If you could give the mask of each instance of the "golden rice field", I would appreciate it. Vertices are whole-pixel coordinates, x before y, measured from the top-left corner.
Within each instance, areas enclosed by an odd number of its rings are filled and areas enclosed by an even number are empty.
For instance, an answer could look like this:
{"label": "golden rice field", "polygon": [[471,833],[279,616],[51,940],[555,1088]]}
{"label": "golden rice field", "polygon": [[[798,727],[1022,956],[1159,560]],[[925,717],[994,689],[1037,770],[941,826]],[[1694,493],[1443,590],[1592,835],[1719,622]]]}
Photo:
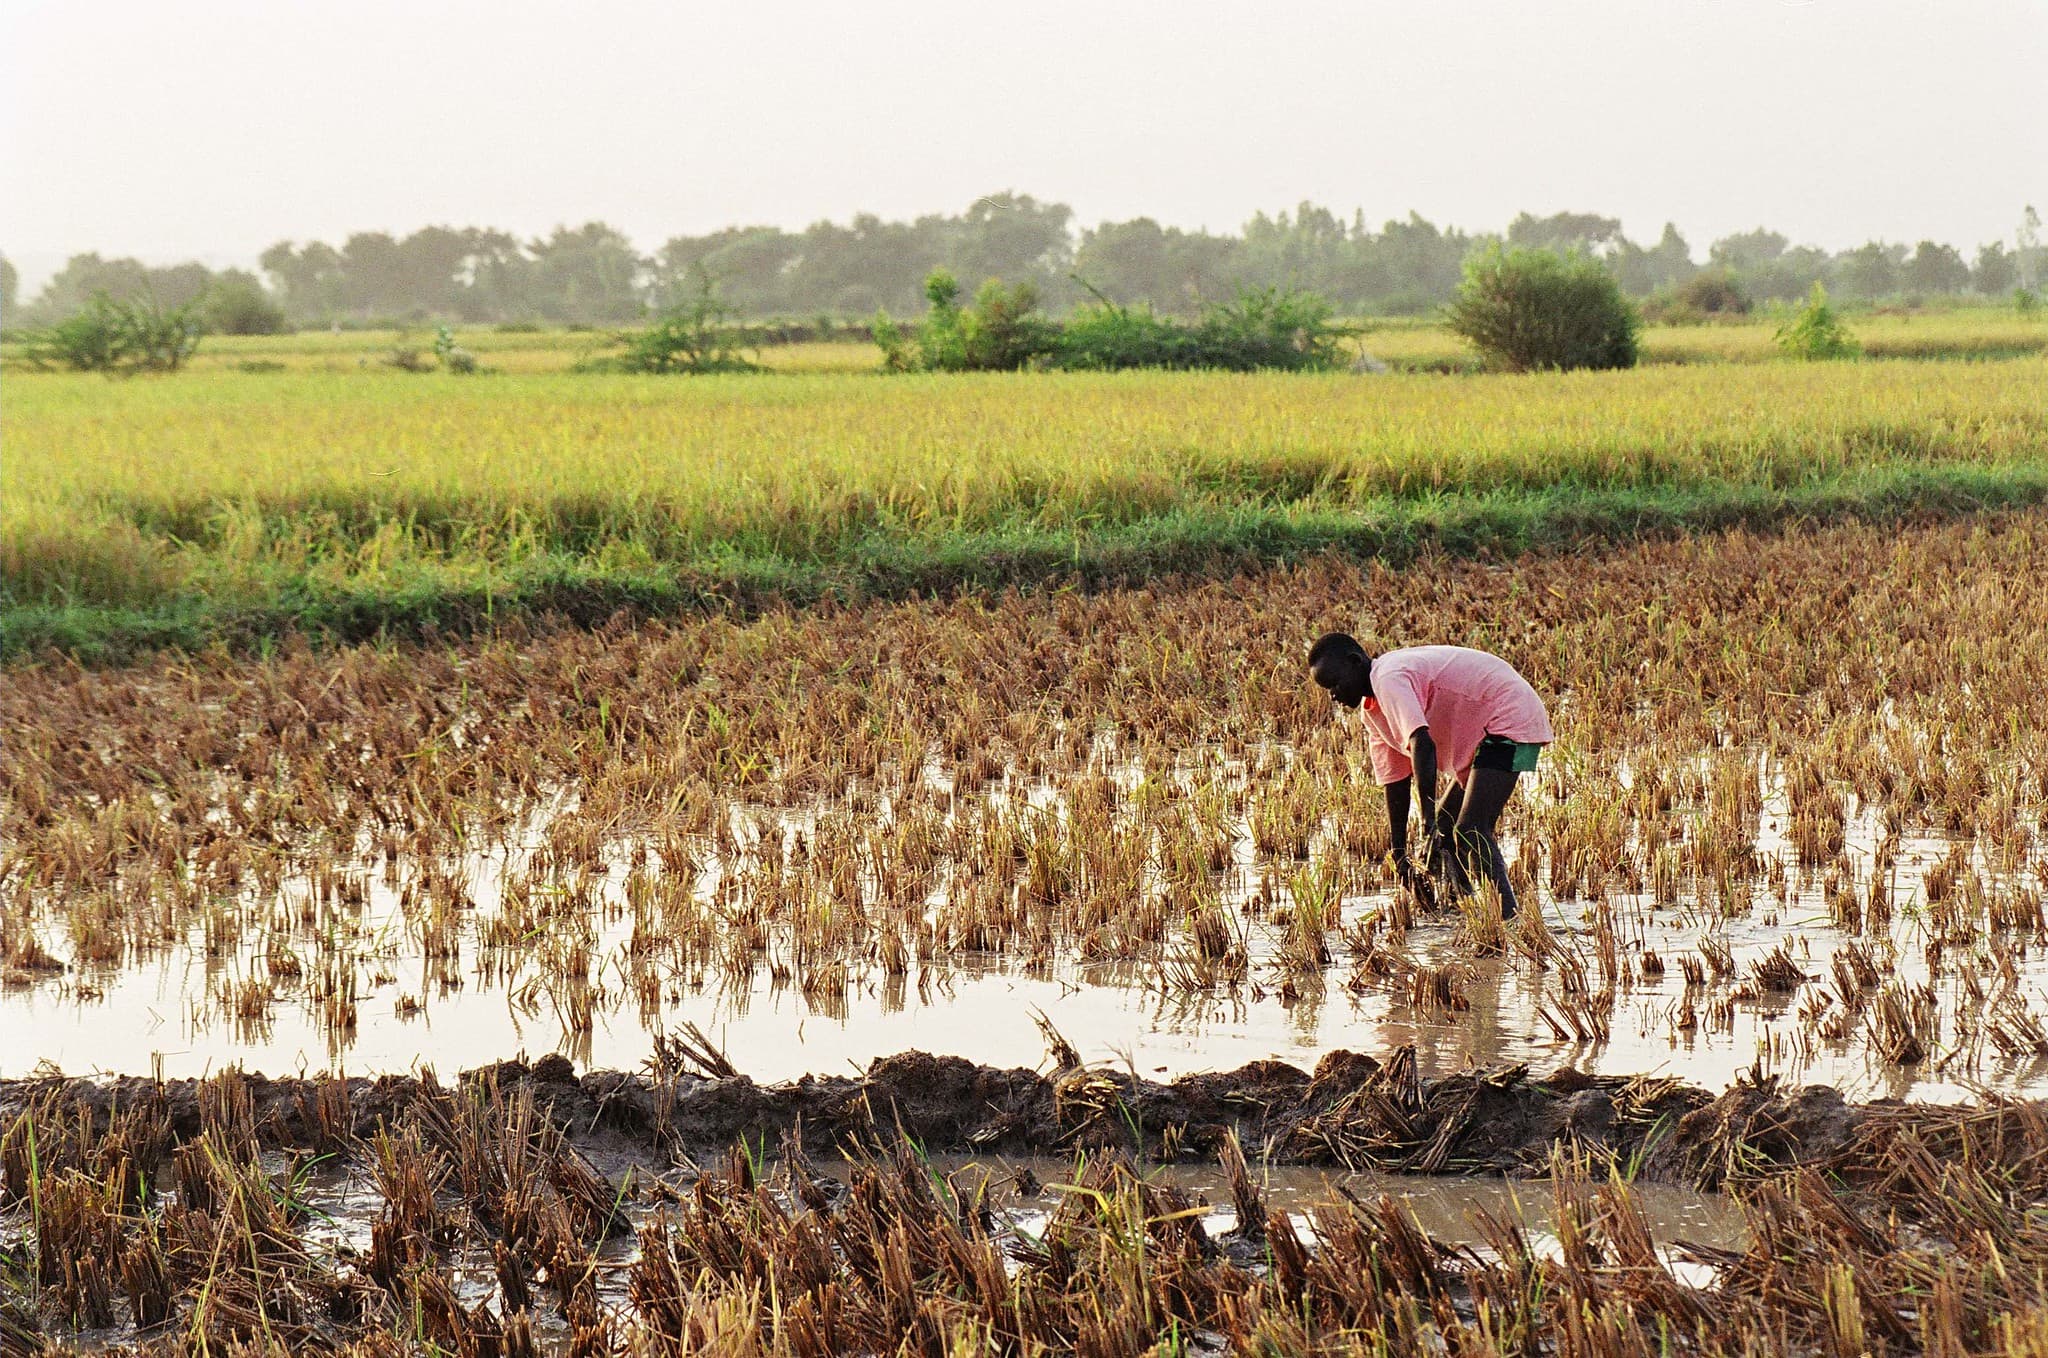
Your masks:
{"label": "golden rice field", "polygon": [[1035,374],[893,379],[862,375],[677,379],[579,376],[423,377],[202,373],[161,382],[33,375],[9,380],[8,474],[0,530],[9,650],[158,632],[187,643],[300,628],[350,637],[556,606],[595,617],[621,606],[663,613],[718,598],[842,596],[1071,577],[1124,579],[1330,550],[1395,559],[1422,549],[1511,551],[1722,523],[2031,501],[2042,490],[2048,433],[2048,358],[1975,363],[1721,364],[1533,377]]}

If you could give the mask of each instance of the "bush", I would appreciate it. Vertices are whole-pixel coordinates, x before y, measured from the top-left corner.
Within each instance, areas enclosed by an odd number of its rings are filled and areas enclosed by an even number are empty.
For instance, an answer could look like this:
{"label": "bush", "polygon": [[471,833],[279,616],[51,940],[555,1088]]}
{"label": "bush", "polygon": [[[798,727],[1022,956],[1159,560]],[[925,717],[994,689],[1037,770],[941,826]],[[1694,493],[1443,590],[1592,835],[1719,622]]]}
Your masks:
{"label": "bush", "polygon": [[936,269],[926,277],[925,292],[931,307],[913,335],[908,335],[884,314],[875,320],[876,341],[884,350],[884,366],[892,371],[1016,371],[1050,354],[1058,341],[1058,326],[1037,313],[1037,291],[1029,282],[1007,287],[998,279],[986,279],[970,306],[959,305],[960,286],[950,270]]}
{"label": "bush", "polygon": [[1828,302],[1825,288],[1817,280],[1812,286],[1808,300],[1774,336],[1778,346],[1793,357],[1805,360],[1826,360],[1855,357],[1861,350]]}
{"label": "bush", "polygon": [[745,358],[740,333],[730,325],[732,312],[717,299],[709,276],[700,279],[697,291],[689,300],[660,312],[646,328],[618,336],[626,351],[609,366],[625,372],[670,375],[694,375],[760,371],[759,365]]}
{"label": "bush", "polygon": [[290,329],[284,312],[252,279],[237,277],[218,282],[207,292],[202,303],[202,312],[207,332],[226,335],[275,335],[287,333]]}
{"label": "bush", "polygon": [[1328,303],[1311,294],[1268,289],[1244,292],[1231,304],[1208,306],[1193,324],[1159,316],[1150,309],[1120,307],[1098,293],[1099,304],[1079,310],[1063,324],[1036,315],[1036,293],[1028,284],[1007,288],[997,279],[984,283],[971,307],[958,305],[959,285],[950,273],[940,269],[928,277],[925,289],[932,308],[912,335],[884,316],[877,317],[872,332],[884,352],[884,366],[893,371],[1011,371],[1029,366],[1098,371],[1146,368],[1250,371],[1260,369],[1329,369],[1343,365],[1342,340],[1352,332],[1333,323]]}
{"label": "bush", "polygon": [[433,348],[444,370],[457,375],[471,375],[479,371],[478,361],[473,353],[458,344],[451,327],[444,325],[438,328]]}
{"label": "bush", "polygon": [[1331,304],[1313,293],[1267,288],[1240,292],[1232,303],[1205,307],[1197,329],[1204,353],[1201,366],[1246,371],[1257,369],[1326,370],[1340,367],[1347,361],[1341,343],[1354,332],[1333,322]]}
{"label": "bush", "polygon": [[57,324],[29,333],[27,361],[38,368],[62,367],[111,375],[141,372],[170,372],[180,368],[196,349],[202,333],[197,300],[166,309],[152,295],[117,300],[103,291],[95,293],[83,309]]}
{"label": "bush", "polygon": [[1676,290],[1676,299],[1679,304],[1704,315],[1747,315],[1752,309],[1752,301],[1729,270],[1710,269],[1699,272]]}
{"label": "bush", "polygon": [[1504,249],[1497,244],[1467,262],[1458,295],[1446,310],[1448,327],[1471,343],[1492,364],[1512,371],[1627,368],[1637,363],[1640,316],[1599,261],[1580,254],[1561,256],[1549,251],[1522,248]]}

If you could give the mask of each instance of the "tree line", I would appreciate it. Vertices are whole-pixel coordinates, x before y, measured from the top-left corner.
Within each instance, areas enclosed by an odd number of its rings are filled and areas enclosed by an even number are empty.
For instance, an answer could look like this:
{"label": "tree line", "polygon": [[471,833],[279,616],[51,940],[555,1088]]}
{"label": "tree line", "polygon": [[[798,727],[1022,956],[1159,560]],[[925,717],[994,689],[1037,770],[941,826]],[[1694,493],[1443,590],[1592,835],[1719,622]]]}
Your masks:
{"label": "tree line", "polygon": [[281,241],[260,255],[261,277],[244,270],[211,271],[197,263],[155,268],[127,259],[78,254],[17,315],[18,274],[0,258],[0,305],[9,323],[52,321],[81,310],[97,292],[118,296],[147,292],[167,306],[205,297],[212,328],[231,333],[330,323],[423,322],[595,324],[631,322],[713,286],[723,307],[742,317],[844,320],[923,312],[925,279],[937,268],[970,282],[992,277],[1030,285],[1047,307],[1058,312],[1096,297],[1185,316],[1251,288],[1313,292],[1347,315],[1394,315],[1430,312],[1455,295],[1466,258],[1491,242],[1586,255],[1600,261],[1632,297],[1705,297],[1705,308],[1802,297],[1816,282],[1853,301],[1967,294],[2001,297],[2038,285],[2042,262],[2038,217],[2030,207],[2012,242],[1983,243],[1969,257],[1950,244],[1872,242],[1833,253],[1761,227],[1712,241],[1702,259],[1672,223],[1649,245],[1628,239],[1616,218],[1590,213],[1520,214],[1500,233],[1470,234],[1411,215],[1372,227],[1359,212],[1347,219],[1315,204],[1253,217],[1236,235],[1184,230],[1143,217],[1076,230],[1071,207],[1005,192],[980,199],[960,214],[892,221],[868,214],[793,231],[761,225],[672,238],[646,255],[619,229],[598,221],[529,239],[492,228],[429,226],[405,236],[361,231],[340,243]]}

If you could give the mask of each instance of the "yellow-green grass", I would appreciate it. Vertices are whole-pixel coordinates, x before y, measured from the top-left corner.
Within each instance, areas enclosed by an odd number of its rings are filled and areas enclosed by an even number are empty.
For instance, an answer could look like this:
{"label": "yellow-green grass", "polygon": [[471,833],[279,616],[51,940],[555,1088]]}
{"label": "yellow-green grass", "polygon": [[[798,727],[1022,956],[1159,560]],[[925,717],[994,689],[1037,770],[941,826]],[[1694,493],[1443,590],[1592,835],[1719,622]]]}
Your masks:
{"label": "yellow-green grass", "polygon": [[2048,359],[1972,363],[1728,364],[1530,377],[1161,374],[902,377],[821,374],[687,379],[505,373],[491,378],[214,371],[143,381],[32,374],[7,378],[7,464],[0,534],[7,649],[155,637],[183,643],[296,628],[348,635],[544,608],[594,616],[621,605],[660,609],[720,598],[913,589],[1204,568],[1328,549],[1396,557],[1427,549],[1504,550],[1794,514],[1885,513],[2035,499],[2048,477]]}

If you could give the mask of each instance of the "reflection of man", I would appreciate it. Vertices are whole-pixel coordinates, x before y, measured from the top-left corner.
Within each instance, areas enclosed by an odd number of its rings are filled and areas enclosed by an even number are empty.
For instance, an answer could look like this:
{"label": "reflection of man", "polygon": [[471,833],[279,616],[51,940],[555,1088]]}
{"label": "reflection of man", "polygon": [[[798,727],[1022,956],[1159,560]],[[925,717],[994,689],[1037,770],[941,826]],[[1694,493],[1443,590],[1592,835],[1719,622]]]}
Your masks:
{"label": "reflection of man", "polygon": [[[1372,658],[1351,635],[1330,632],[1314,642],[1308,658],[1313,679],[1340,704],[1360,711],[1376,775],[1385,789],[1393,849],[1402,882],[1413,887],[1420,877],[1406,850],[1412,785],[1424,819],[1426,869],[1446,872],[1456,890],[1468,891],[1477,880],[1490,878],[1498,893],[1504,919],[1516,914],[1517,904],[1496,834],[1498,820],[1522,772],[1534,771],[1541,746],[1554,739],[1546,708],[1534,689],[1505,660],[1476,649],[1437,645],[1400,648]],[[1437,787],[1439,768],[1450,769],[1454,781],[1439,801]]]}

